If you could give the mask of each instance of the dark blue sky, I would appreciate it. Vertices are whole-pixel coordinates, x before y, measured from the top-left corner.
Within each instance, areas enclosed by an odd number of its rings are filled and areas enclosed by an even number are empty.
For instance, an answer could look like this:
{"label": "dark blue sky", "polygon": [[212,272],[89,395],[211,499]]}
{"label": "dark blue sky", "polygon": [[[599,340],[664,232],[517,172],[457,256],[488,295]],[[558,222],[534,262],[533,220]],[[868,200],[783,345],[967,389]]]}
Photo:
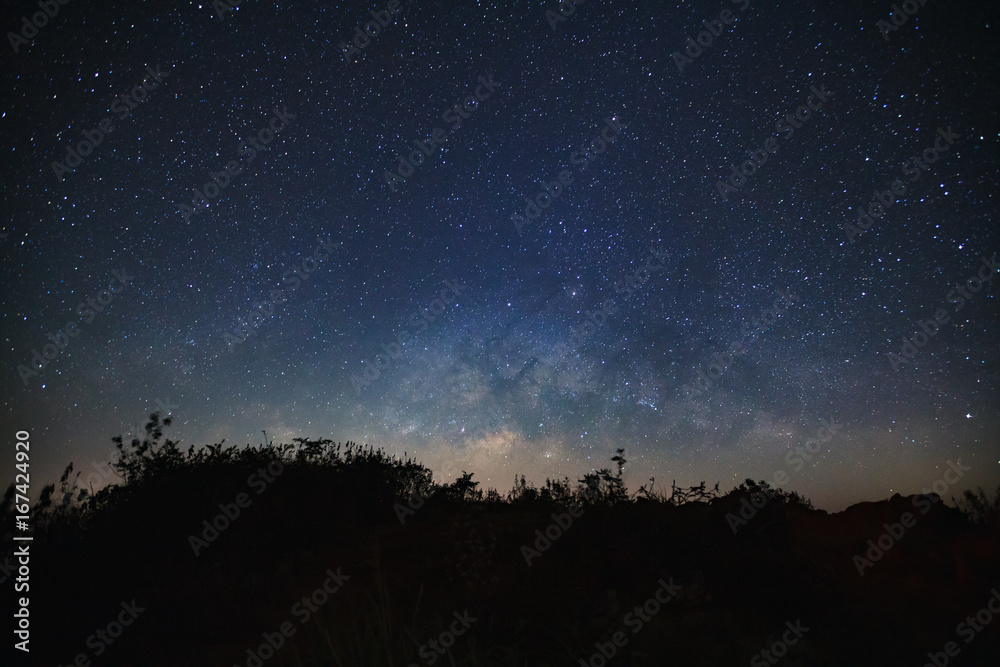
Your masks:
{"label": "dark blue sky", "polygon": [[[998,61],[995,17],[981,2],[927,3],[895,31],[884,31],[893,3],[849,7],[727,2],[685,4],[585,2],[557,21],[557,2],[402,2],[391,16],[383,3],[243,3],[220,16],[211,3],[165,7],[72,0],[23,41],[8,36],[3,58],[4,296],[4,430],[31,432],[35,492],[73,460],[94,481],[108,480],[91,463],[108,459],[111,436],[128,433],[153,410],[170,410],[181,444],[287,442],[298,436],[360,441],[415,455],[446,480],[468,470],[487,485],[509,490],[515,474],[579,478],[625,446],[630,489],[655,476],[658,485],[773,480],[783,469],[793,489],[827,509],[930,487],[955,460],[971,467],[959,487],[999,483],[997,285],[987,267],[997,254]],[[5,8],[0,27],[18,33],[39,5],[21,1]]]}

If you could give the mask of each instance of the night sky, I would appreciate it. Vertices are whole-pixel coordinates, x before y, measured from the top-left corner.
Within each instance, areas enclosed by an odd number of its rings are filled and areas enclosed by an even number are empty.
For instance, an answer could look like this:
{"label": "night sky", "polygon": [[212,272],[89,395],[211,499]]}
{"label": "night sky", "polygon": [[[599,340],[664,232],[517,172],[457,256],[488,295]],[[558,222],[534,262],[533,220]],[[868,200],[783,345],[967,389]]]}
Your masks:
{"label": "night sky", "polygon": [[[96,487],[112,479],[93,464],[111,458],[111,436],[132,433],[155,409],[175,419],[167,434],[187,445],[289,442],[297,436],[359,441],[415,456],[448,482],[465,470],[504,493],[520,472],[536,483],[610,466],[615,447],[626,448],[625,480],[632,491],[655,475],[657,488],[706,482],[728,490],[748,477],[783,483],[825,509],[929,489],[955,461],[971,468],[947,493],[1000,483],[997,268],[998,34],[990,2],[911,2],[892,24],[892,3],[648,3],[558,2],[277,2],[203,3],[66,2],[39,28],[24,28],[39,3],[19,0],[3,8],[3,198],[3,434],[11,453],[16,430],[31,433],[33,494],[72,461]],[[13,455],[0,464],[13,477]]]}

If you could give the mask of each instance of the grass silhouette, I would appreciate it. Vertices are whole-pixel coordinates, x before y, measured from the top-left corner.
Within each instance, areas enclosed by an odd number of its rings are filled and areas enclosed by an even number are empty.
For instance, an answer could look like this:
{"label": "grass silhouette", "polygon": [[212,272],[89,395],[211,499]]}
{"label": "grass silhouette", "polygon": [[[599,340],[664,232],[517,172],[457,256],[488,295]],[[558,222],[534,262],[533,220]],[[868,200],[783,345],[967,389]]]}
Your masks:
{"label": "grass silhouette", "polygon": [[[408,456],[400,459],[370,446],[296,437],[291,444],[227,447],[223,443],[184,450],[164,435],[172,420],[152,414],[142,439],[113,438],[119,457],[112,465],[121,481],[96,491],[78,488],[71,463],[56,485],[46,486],[32,510],[32,645],[38,660],[69,666],[81,653],[95,665],[385,665],[551,666],[587,664],[601,646],[615,648],[609,665],[742,665],[781,637],[785,622],[800,619],[811,631],[781,659],[787,665],[917,664],[954,637],[956,622],[983,606],[1000,579],[1000,498],[967,491],[954,509],[933,498],[933,508],[862,578],[851,560],[913,505],[910,497],[860,504],[834,515],[813,509],[807,499],[750,479],[727,493],[701,485],[656,492],[653,479],[630,496],[622,481],[625,449],[616,450],[617,473],[608,468],[535,486],[520,475],[509,492],[481,489],[470,472],[447,484],[433,483],[431,471]],[[110,644],[89,641],[113,619],[121,603],[135,600],[145,611]],[[993,627],[962,650],[963,665],[994,665],[999,633]],[[680,593],[642,623],[641,633],[630,624],[663,579],[681,586]],[[240,508],[202,549],[191,545],[227,508]],[[735,535],[726,518],[755,500],[761,506]],[[339,567],[348,578],[335,593],[311,597]],[[445,633],[463,612],[477,620],[451,642]],[[4,526],[13,526],[13,485],[3,497]],[[259,652],[268,635],[282,637],[278,650]],[[624,647],[608,643],[619,630],[627,638]],[[525,546],[539,554],[526,563]],[[283,638],[282,624],[295,631]]]}

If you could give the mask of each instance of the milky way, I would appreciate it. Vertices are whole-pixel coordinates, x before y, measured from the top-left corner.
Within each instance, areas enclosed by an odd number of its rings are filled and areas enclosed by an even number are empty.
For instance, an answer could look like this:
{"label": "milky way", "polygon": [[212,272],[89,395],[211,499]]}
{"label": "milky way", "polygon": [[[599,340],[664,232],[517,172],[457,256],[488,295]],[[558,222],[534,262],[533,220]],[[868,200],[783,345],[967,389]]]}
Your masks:
{"label": "milky way", "polygon": [[616,447],[626,448],[626,482],[633,490],[653,476],[661,486],[776,478],[826,509],[923,489],[955,460],[971,467],[963,486],[1000,483],[996,264],[998,43],[990,10],[978,3],[927,3],[905,16],[879,1],[864,8],[739,1],[704,4],[519,2],[502,7],[442,2],[184,4],[174,9],[73,0],[38,20],[38,4],[5,7],[4,132],[4,429],[31,432],[36,479],[53,482],[70,461],[100,484],[111,436],[130,433],[155,409],[175,419],[167,433],[187,444],[285,442],[299,436],[365,442],[419,458],[445,480],[472,471],[483,484],[507,491],[521,472],[537,483],[607,467]]}

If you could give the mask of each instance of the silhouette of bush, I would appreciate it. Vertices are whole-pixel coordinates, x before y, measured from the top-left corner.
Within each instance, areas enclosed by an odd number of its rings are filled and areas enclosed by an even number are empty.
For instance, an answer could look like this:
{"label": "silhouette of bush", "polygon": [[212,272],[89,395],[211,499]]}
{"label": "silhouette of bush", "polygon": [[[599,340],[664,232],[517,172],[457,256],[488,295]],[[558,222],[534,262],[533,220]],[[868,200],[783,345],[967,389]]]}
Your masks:
{"label": "silhouette of bush", "polygon": [[779,505],[784,506],[793,505],[808,509],[813,509],[812,502],[794,491],[789,492],[771,487],[767,482],[763,480],[756,482],[748,478],[742,484],[734,489],[727,497],[744,497],[748,499],[761,495],[766,496],[769,505]]}
{"label": "silhouette of bush", "polygon": [[515,476],[515,483],[513,489],[506,495],[506,501],[513,505],[529,505],[536,502],[539,497],[538,491],[533,484],[527,482],[523,473],[519,478]]}
{"label": "silhouette of bush", "polygon": [[582,479],[578,480],[580,484],[574,497],[581,505],[598,506],[611,506],[630,500],[620,476],[613,476],[609,468],[603,468],[593,472],[585,474]]}
{"label": "silhouette of bush", "polygon": [[622,478],[623,469],[626,462],[623,448],[619,448],[611,460],[618,464],[618,474],[614,476],[609,468],[603,468],[584,475],[583,479],[578,480],[579,484],[575,497],[576,501],[582,505],[589,506],[604,506],[609,507],[629,500]]}
{"label": "silhouette of bush", "polygon": [[[118,454],[111,467],[122,479],[92,494],[77,487],[72,462],[61,477],[58,494],[54,485],[46,486],[32,511],[40,530],[79,531],[89,525],[119,526],[145,523],[151,507],[160,507],[168,498],[179,523],[212,509],[218,502],[227,501],[245,489],[247,476],[277,460],[287,471],[283,474],[294,479],[276,503],[289,512],[303,514],[303,507],[337,508],[333,515],[361,523],[391,519],[393,505],[418,495],[439,505],[474,505],[543,509],[552,506],[610,507],[639,500],[676,506],[691,502],[704,502],[718,497],[718,485],[707,490],[705,483],[685,489],[672,484],[670,496],[653,491],[653,478],[630,498],[621,477],[626,463],[623,447],[610,459],[618,465],[617,475],[606,467],[584,474],[574,490],[567,476],[561,480],[547,479],[540,490],[520,475],[509,493],[502,495],[492,488],[484,493],[469,471],[450,484],[433,484],[431,471],[410,458],[400,459],[373,447],[348,441],[345,445],[326,439],[294,438],[292,444],[224,447],[225,440],[196,450],[193,445],[185,451],[164,433],[172,420],[152,412],[144,428],[145,436],[126,443],[120,435],[113,438]],[[765,482],[748,479],[725,497],[729,500],[763,494],[773,503],[811,508],[811,502],[796,493],[773,489]],[[990,507],[981,491],[979,497],[966,492],[969,512],[979,517],[996,516],[996,503]],[[10,515],[13,485],[4,498],[4,516]]]}
{"label": "silhouette of bush", "polygon": [[564,477],[563,480],[554,480],[546,478],[544,487],[539,490],[539,499],[544,502],[552,503],[565,506],[573,502],[574,498],[568,477]]}
{"label": "silhouette of bush", "polygon": [[991,503],[985,491],[981,486],[975,493],[971,490],[965,490],[962,498],[958,500],[952,499],[956,506],[966,517],[970,524],[981,526],[990,526],[996,529],[1000,528],[1000,486],[998,486],[995,497]]}
{"label": "silhouette of bush", "polygon": [[[453,484],[434,489],[430,470],[410,459],[401,460],[373,447],[347,442],[345,446],[327,439],[294,438],[293,444],[224,447],[224,441],[195,450],[193,445],[185,452],[163,432],[172,422],[153,412],[145,426],[145,437],[125,443],[120,435],[112,438],[117,450],[117,460],[110,464],[121,480],[91,494],[77,487],[72,462],[61,478],[58,493],[54,484],[45,487],[31,511],[37,532],[58,534],[62,539],[87,527],[109,534],[129,525],[135,538],[147,537],[151,540],[166,528],[190,526],[192,518],[201,518],[208,512],[217,513],[218,502],[231,502],[237,493],[247,491],[248,476],[278,460],[284,468],[283,476],[296,479],[271,503],[307,520],[336,506],[335,516],[365,522],[389,519],[393,504],[413,494],[431,496],[436,492],[460,502],[480,500],[482,495],[468,473]],[[14,491],[13,484],[4,497],[4,516],[10,514]]]}
{"label": "silhouette of bush", "polygon": [[693,502],[708,502],[718,497],[719,493],[719,484],[718,482],[712,490],[706,490],[706,484],[703,480],[699,485],[686,488],[676,486],[676,480],[672,484],[670,497],[664,499],[665,502],[677,506]]}
{"label": "silhouette of bush", "polygon": [[[705,484],[657,492],[653,478],[630,498],[623,482],[624,448],[611,456],[618,469],[603,468],[584,474],[575,487],[567,476],[536,487],[520,475],[509,493],[481,489],[471,472],[445,484],[433,484],[431,471],[404,455],[403,460],[367,445],[297,437],[289,444],[236,447],[221,443],[186,450],[164,435],[171,422],[152,414],[142,439],[117,440],[119,482],[91,494],[78,488],[72,463],[35,505],[37,568],[46,575],[32,582],[33,595],[66,603],[39,608],[39,645],[63,661],[121,599],[138,598],[151,612],[102,658],[102,664],[226,664],[288,617],[290,602],[315,587],[323,569],[342,565],[352,578],[270,664],[394,665],[415,663],[420,645],[446,628],[454,611],[468,609],[480,619],[439,664],[512,665],[577,664],[633,606],[646,601],[660,578],[682,582],[684,589],[619,656],[620,664],[660,664],[668,654],[679,664],[738,664],[786,620],[786,609],[837,610],[827,646],[843,640],[856,647],[903,636],[925,614],[916,603],[897,634],[865,623],[888,610],[884,605],[867,614],[865,604],[882,604],[867,578],[859,588],[850,559],[874,528],[900,515],[890,502],[835,516],[819,512],[787,516],[782,509],[812,506],[804,497],[750,479],[723,496]],[[915,600],[938,588],[940,577],[967,578],[976,597],[992,543],[969,550],[927,518],[879,567],[880,578],[900,573],[899,593]],[[278,460],[284,469],[253,503],[197,558],[189,547],[187,537],[248,487],[248,476]],[[520,549],[553,521],[553,505],[597,510],[577,518],[529,568]],[[768,498],[752,530],[736,538],[728,531],[724,513],[744,498]],[[989,503],[983,490],[966,494],[964,511],[973,523],[996,525],[1000,497]],[[926,546],[967,550],[964,560],[941,560],[932,572],[923,565]],[[401,527],[393,508],[418,496],[429,506]],[[1,501],[9,532],[14,495],[12,486]],[[951,623],[953,607],[938,614]],[[962,525],[969,535],[989,532]],[[793,664],[862,664],[800,661]]]}
{"label": "silhouette of bush", "polygon": [[435,487],[433,495],[439,495],[453,502],[477,502],[483,500],[483,491],[475,488],[479,486],[479,482],[472,481],[473,473],[463,472],[462,477],[458,478],[453,483]]}

